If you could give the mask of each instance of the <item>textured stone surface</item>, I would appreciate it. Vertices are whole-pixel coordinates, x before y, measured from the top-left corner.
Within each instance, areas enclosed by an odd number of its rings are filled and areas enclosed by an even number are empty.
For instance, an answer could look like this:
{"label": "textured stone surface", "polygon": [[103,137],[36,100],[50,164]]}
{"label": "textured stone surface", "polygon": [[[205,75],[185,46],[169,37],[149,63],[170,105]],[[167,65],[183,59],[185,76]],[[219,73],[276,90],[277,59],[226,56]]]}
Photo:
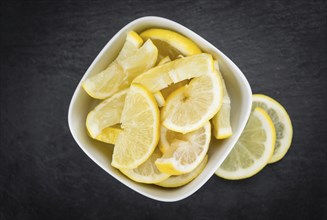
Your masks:
{"label": "textured stone surface", "polygon": [[[185,1],[119,1],[115,2],[102,0],[92,1],[9,1],[1,1],[1,49],[1,134],[0,161],[0,219],[190,219],[327,219],[327,152],[326,148],[327,120],[326,112],[327,88],[327,42],[326,1]],[[77,84],[92,61],[109,39],[123,26],[134,19],[146,15],[163,16],[181,23],[199,34],[218,47],[238,65],[249,80],[254,93],[264,93],[277,99],[289,111],[294,127],[294,137],[291,149],[281,162],[268,166],[253,178],[241,181],[226,181],[214,176],[197,192],[187,199],[174,203],[161,203],[144,197],[126,187],[107,174],[87,157],[77,145],[70,134],[67,122],[68,105]]]}

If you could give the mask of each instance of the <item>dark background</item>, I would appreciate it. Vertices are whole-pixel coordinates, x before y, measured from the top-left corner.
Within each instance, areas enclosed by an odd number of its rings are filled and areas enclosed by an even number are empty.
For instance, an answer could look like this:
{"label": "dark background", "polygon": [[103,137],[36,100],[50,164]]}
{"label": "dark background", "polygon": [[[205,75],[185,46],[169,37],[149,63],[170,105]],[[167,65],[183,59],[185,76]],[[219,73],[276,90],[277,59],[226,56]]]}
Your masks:
{"label": "dark background", "polygon": [[[0,160],[0,219],[240,219],[327,219],[327,138],[327,105],[327,6],[326,1],[191,1],[120,1],[114,2],[102,0],[92,1],[22,1],[1,1],[1,137]],[[230,57],[241,69],[249,81],[254,93],[264,93],[277,99],[288,111],[293,122],[294,134],[292,146],[284,159],[278,163],[269,166],[252,178],[241,181],[227,181],[214,176],[198,191],[189,198],[173,203],[163,203],[146,198],[123,185],[102,170],[83,153],[70,134],[67,122],[68,107],[75,88],[88,67],[99,52],[115,33],[132,20],[147,15],[157,15],[179,22],[202,36]]]}

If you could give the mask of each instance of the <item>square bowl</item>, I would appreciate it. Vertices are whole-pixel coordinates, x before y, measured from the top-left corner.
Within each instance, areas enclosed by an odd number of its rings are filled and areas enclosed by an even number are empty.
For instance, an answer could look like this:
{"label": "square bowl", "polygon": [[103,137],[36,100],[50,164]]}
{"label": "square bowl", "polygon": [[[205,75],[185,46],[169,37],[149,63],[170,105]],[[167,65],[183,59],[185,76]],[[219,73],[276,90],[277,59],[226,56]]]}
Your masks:
{"label": "square bowl", "polygon": [[[183,199],[191,195],[207,182],[222,163],[234,146],[245,126],[251,110],[252,100],[252,93],[248,81],[238,67],[232,61],[213,45],[189,29],[171,20],[159,17],[149,16],[137,19],[131,22],[124,27],[116,34],[112,38],[104,47],[83,76],[74,93],[69,107],[68,118],[69,127],[73,137],[83,151],[99,166],[113,177],[128,187],[145,196],[160,201],[171,202]],[[223,140],[219,140],[212,139],[208,152],[209,160],[203,172],[196,178],[188,184],[177,188],[164,188],[154,185],[137,183],[126,177],[121,172],[110,165],[112,158],[113,146],[96,141],[90,138],[87,134],[85,123],[86,117],[89,111],[96,105],[97,101],[90,97],[82,88],[81,83],[88,77],[98,73],[107,67],[115,58],[118,54],[125,40],[127,32],[133,30],[139,33],[147,29],[154,27],[168,29],[178,32],[194,41],[203,51],[212,54],[214,59],[218,60],[220,70],[224,78],[231,100],[231,125],[233,130],[233,134],[230,138]]]}

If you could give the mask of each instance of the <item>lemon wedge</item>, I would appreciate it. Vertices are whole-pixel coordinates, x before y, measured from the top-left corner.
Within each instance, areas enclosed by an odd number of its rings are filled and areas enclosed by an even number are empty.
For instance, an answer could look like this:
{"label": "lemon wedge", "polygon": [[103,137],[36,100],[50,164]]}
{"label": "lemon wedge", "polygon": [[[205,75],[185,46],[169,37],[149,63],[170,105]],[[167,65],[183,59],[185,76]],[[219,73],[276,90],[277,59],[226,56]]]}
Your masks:
{"label": "lemon wedge", "polygon": [[268,114],[272,120],[274,124],[276,131],[276,140],[274,152],[272,157],[268,163],[273,163],[278,161],[282,159],[285,155],[289,149],[292,141],[293,133],[292,123],[288,114],[284,107],[275,100],[268,96],[261,94],[254,94],[252,97],[253,105],[252,103],[253,108],[260,107],[264,109]]}
{"label": "lemon wedge", "polygon": [[220,108],[222,103],[223,95],[222,82],[216,71],[206,74],[199,77],[192,79],[189,84],[182,87],[170,94],[166,101],[166,105],[162,108],[161,115],[162,124],[168,129],[185,134],[200,128],[216,114]]}
{"label": "lemon wedge", "polygon": [[159,58],[168,56],[174,60],[175,59],[180,55],[188,56],[201,53],[201,49],[191,40],[180,34],[170,30],[153,28],[154,29],[149,29],[141,33],[140,35],[144,40],[151,39],[157,47],[159,51]]}
{"label": "lemon wedge", "polygon": [[153,93],[157,91],[161,90],[167,87],[173,83],[176,83],[188,79],[189,79],[214,72],[213,61],[213,57],[209,54],[203,53],[195,55],[178,59],[153,68],[140,75],[134,79],[133,83],[138,83],[146,87],[149,91]]}
{"label": "lemon wedge", "polygon": [[180,175],[177,175],[171,176],[165,180],[162,181],[155,184],[157,185],[168,188],[179,187],[187,184],[197,177],[203,170],[205,167],[207,163],[208,159],[208,155],[206,155],[204,159],[202,161],[192,172]]}
{"label": "lemon wedge", "polygon": [[164,152],[163,156],[157,159],[155,163],[157,167],[161,172],[166,173],[172,175],[178,175],[188,173],[194,170],[201,162],[204,158],[208,150],[211,137],[211,126],[208,121],[204,126],[197,130],[186,134],[173,134],[174,138],[167,149]]}
{"label": "lemon wedge", "polygon": [[106,69],[99,73],[86,79],[82,84],[85,91],[92,97],[98,99],[103,99],[107,98],[120,91],[129,87],[132,81],[135,77],[151,68],[156,63],[158,51],[154,44],[149,40],[142,45],[142,47],[138,48],[140,41],[136,36],[136,32],[131,32],[134,34],[128,34],[126,41],[121,51],[116,60],[111,63]]}
{"label": "lemon wedge", "polygon": [[155,150],[149,158],[143,163],[136,168],[132,169],[120,169],[121,172],[131,179],[137,182],[144,183],[152,184],[153,183],[157,183],[163,181],[168,178],[171,175],[163,173],[158,170],[155,164],[156,159],[161,157],[163,155],[157,147]]}
{"label": "lemon wedge", "polygon": [[158,106],[154,97],[147,89],[140,85],[136,84],[132,84],[126,96],[121,118],[121,126],[123,130],[118,137],[115,144],[112,159],[111,165],[119,169],[134,169],[147,160],[153,152],[159,141],[159,129],[160,123]]}
{"label": "lemon wedge", "polygon": [[129,31],[131,32],[128,32],[122,49],[119,53],[116,59],[116,60],[121,61],[130,56],[134,54],[135,54],[138,49],[143,43],[144,42],[142,38],[134,31]]}
{"label": "lemon wedge", "polygon": [[103,101],[99,104],[91,111],[89,113],[87,116],[86,123],[86,127],[91,137],[94,138],[101,134],[102,130],[106,128],[114,125],[120,123],[121,114],[123,109],[124,103],[128,89],[122,91]]}
{"label": "lemon wedge", "polygon": [[246,126],[241,135],[238,141],[234,147],[220,167],[216,172],[216,175],[223,178],[233,180],[242,179],[250,177],[254,175],[264,168],[271,158],[274,151],[276,136],[275,128],[271,119],[266,111],[261,108],[257,107],[251,114]]}
{"label": "lemon wedge", "polygon": [[212,121],[213,127],[213,135],[214,135],[216,139],[224,139],[230,137],[232,134],[232,128],[230,122],[231,102],[225,83],[223,78],[219,70],[218,62],[216,60],[215,62],[215,67],[221,79],[223,91],[223,96],[222,105],[220,109],[211,121]]}

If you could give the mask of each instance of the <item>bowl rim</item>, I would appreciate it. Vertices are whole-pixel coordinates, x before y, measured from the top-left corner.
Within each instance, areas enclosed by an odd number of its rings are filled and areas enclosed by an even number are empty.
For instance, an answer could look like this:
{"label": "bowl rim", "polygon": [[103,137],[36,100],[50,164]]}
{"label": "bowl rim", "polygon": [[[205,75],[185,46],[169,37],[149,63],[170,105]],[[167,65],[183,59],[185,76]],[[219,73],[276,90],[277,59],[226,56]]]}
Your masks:
{"label": "bowl rim", "polygon": [[[86,151],[76,135],[72,125],[73,124],[72,117],[72,107],[76,100],[81,88],[81,84],[103,55],[108,49],[112,42],[113,42],[123,33],[127,31],[132,27],[136,25],[140,25],[144,23],[150,22],[151,23],[155,21],[159,22],[163,22],[172,26],[183,29],[183,30],[188,32],[192,35],[200,39],[205,44],[213,48],[215,52],[219,54],[224,60],[233,70],[233,72],[237,72],[237,77],[241,79],[241,80],[244,85],[245,90],[242,90],[249,99],[247,101],[247,107],[244,114],[245,116],[244,120],[240,121],[240,125],[241,131],[245,128],[245,126],[250,115],[252,102],[251,98],[252,96],[252,91],[248,81],[243,73],[234,63],[234,62],[223,53],[215,46],[199,35],[188,28],[172,20],[165,18],[157,16],[145,16],[136,19],[128,23],[122,28],[108,41],[95,58],[87,69],[76,87],[69,105],[68,114],[68,125],[71,133],[74,139],[78,145],[88,157],[105,171],[120,182],[129,188],[139,193],[144,196],[158,201],[169,202],[173,202],[181,200],[186,198],[190,196],[194,193],[206,183],[211,177],[221,164],[223,161],[217,163],[214,170],[211,175],[205,176],[199,184],[193,187],[191,191],[178,196],[169,198],[156,196],[142,190],[134,187],[114,173],[109,172],[91,155]],[[230,145],[233,147],[224,152],[222,158],[226,158],[235,145],[241,133],[237,137]]]}

